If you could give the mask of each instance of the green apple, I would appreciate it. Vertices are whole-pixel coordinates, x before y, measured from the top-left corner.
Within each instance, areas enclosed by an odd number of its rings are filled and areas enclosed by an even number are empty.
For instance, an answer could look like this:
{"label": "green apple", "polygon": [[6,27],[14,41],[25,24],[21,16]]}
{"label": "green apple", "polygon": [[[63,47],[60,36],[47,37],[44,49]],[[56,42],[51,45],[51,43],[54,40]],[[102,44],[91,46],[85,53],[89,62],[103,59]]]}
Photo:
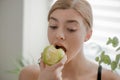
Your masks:
{"label": "green apple", "polygon": [[49,65],[49,66],[53,65],[57,63],[63,58],[65,54],[63,50],[64,49],[58,48],[60,49],[57,49],[52,45],[48,46],[44,49],[44,50],[41,56],[41,58],[45,64]]}

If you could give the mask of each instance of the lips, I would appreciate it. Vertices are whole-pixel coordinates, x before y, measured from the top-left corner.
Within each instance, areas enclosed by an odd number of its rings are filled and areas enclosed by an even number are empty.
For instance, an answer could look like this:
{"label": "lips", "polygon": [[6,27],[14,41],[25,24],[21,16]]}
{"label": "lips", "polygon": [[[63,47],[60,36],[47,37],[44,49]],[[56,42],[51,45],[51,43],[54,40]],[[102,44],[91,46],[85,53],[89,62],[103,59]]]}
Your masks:
{"label": "lips", "polygon": [[60,49],[60,48],[64,50],[64,52],[66,52],[66,48],[65,47],[56,45],[55,47],[56,49]]}
{"label": "lips", "polygon": [[67,51],[65,47],[64,45],[63,47],[63,45],[59,43],[55,43],[55,45],[54,45],[56,49],[60,49],[60,48],[64,50],[65,53]]}

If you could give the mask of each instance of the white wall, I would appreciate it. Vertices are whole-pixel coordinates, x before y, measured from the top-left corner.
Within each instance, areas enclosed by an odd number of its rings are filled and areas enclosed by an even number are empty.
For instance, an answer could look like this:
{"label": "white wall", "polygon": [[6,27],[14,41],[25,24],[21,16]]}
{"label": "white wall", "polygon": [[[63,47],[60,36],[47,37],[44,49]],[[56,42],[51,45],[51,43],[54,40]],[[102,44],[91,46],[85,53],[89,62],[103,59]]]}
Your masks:
{"label": "white wall", "polygon": [[21,0],[0,0],[0,80],[17,80],[17,76],[13,74],[8,73],[8,72],[6,71],[11,70],[15,68],[15,64],[16,58],[17,58],[22,55],[22,30],[23,20],[22,22],[23,16],[23,1]]}
{"label": "white wall", "polygon": [[24,58],[30,61],[30,62],[37,63],[38,61],[39,56],[40,58],[40,54],[45,46],[47,45],[47,24],[48,26],[47,19],[48,7],[49,5],[47,0],[24,0],[24,23],[23,27],[24,25],[23,32],[23,54]]}
{"label": "white wall", "polygon": [[27,59],[32,59],[30,60],[36,59],[36,61],[43,49],[47,44],[47,15],[48,7],[49,5],[47,0],[0,0],[0,80],[18,80],[18,75],[7,73],[6,71],[10,70],[15,69],[15,67],[16,59],[20,56],[22,56],[26,58]]}

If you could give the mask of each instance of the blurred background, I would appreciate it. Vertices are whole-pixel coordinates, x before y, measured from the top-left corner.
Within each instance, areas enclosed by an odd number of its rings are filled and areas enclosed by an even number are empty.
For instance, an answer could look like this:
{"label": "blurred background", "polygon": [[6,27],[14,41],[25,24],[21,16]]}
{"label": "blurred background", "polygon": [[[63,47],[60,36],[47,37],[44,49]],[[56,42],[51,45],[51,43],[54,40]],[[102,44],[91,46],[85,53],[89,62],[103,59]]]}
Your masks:
{"label": "blurred background", "polygon": [[[18,74],[14,74],[8,71],[10,71],[16,69],[16,66],[19,67],[18,61],[21,62],[17,59],[24,59],[28,61],[28,64],[37,64],[40,54],[45,46],[49,44],[47,38],[47,23],[48,25],[47,19],[47,15],[51,5],[53,4],[55,0],[0,0],[0,80],[18,80]],[[106,47],[106,42],[108,38],[108,37],[112,37],[117,36],[119,39],[120,40],[120,8],[120,0],[89,0],[90,4],[92,5],[94,18],[93,33],[93,35],[90,40],[85,44],[85,48],[86,56],[93,60],[97,54],[96,51],[98,47],[97,45],[101,45],[102,47]],[[111,52],[111,47],[108,47],[110,50]],[[111,53],[110,55],[116,55]],[[91,53],[93,54],[88,54]]]}

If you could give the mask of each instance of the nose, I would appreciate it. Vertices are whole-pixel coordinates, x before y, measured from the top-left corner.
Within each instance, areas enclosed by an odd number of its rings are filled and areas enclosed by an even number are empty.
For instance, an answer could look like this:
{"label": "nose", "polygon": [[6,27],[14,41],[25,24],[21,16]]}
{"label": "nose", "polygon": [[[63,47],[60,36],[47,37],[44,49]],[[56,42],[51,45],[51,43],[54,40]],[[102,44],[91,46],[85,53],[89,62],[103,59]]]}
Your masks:
{"label": "nose", "polygon": [[59,30],[56,34],[56,38],[60,40],[65,40],[65,37],[64,32],[60,31]]}

